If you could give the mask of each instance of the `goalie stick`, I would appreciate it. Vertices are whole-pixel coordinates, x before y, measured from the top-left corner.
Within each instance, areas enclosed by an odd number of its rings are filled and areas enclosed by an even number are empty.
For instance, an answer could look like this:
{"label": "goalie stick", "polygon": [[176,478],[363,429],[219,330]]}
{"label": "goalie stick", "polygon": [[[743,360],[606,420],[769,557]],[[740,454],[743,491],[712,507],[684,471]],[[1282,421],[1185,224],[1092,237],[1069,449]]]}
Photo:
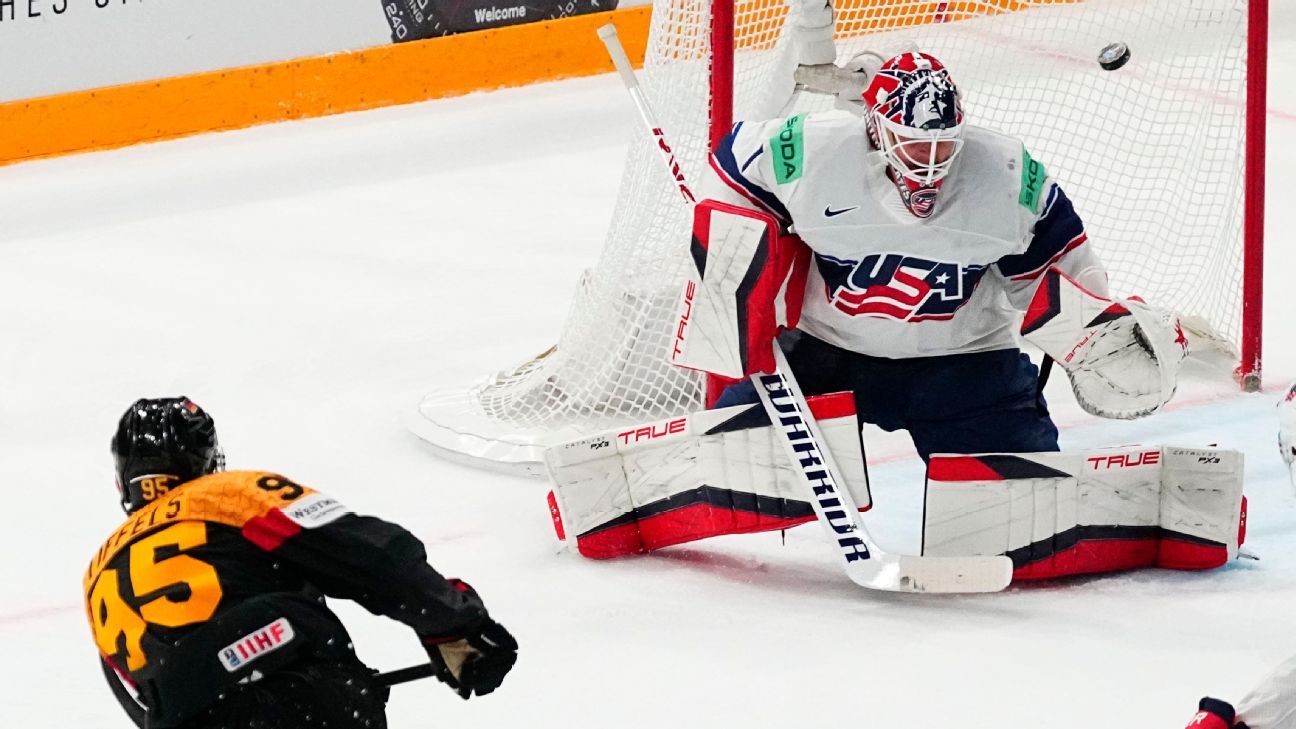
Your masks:
{"label": "goalie stick", "polygon": [[[785,450],[829,539],[837,546],[846,572],[851,581],[871,589],[905,592],[992,592],[1004,589],[1012,579],[1012,561],[1005,556],[931,557],[892,554],[884,551],[871,539],[860,520],[858,508],[844,484],[828,450],[820,446],[824,439],[788,366],[776,338],[772,342],[775,365],[774,373],[750,375],[771,422],[782,431]],[[639,112],[640,119],[657,142],[664,167],[689,207],[696,203],[653,115],[650,106],[619,43],[614,27],[609,24],[598,30]]]}
{"label": "goalie stick", "polygon": [[862,523],[859,511],[849,491],[843,487],[830,451],[822,447],[823,438],[787,363],[778,341],[772,343],[776,365],[773,374],[751,374],[751,379],[772,422],[783,436],[781,440],[794,471],[807,490],[813,508],[830,541],[835,544],[848,577],[857,584],[872,589],[906,592],[992,592],[1004,589],[1011,581],[1013,569],[1012,561],[1004,556],[928,557],[890,554],[881,549],[872,539]]}
{"label": "goalie stick", "polygon": [[604,44],[648,131],[653,137],[662,160],[679,192],[687,204],[692,205],[696,203],[696,199],[686,183],[681,168],[665,138],[664,133],[657,121],[633,71],[632,65],[619,39],[615,26],[610,23],[598,28],[597,33]]}

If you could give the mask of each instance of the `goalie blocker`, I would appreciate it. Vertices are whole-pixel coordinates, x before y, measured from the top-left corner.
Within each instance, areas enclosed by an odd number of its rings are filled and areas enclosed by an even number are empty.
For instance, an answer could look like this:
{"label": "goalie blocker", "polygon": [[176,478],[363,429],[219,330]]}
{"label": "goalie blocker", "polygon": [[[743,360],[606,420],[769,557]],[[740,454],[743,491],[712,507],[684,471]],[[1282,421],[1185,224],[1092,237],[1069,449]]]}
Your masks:
{"label": "goalie blocker", "polygon": [[809,249],[794,235],[779,235],[779,224],[772,215],[708,199],[696,205],[690,252],[697,271],[685,285],[680,305],[675,344],[669,359],[674,365],[704,371],[731,383],[754,373],[773,371],[774,365],[770,343],[782,328],[794,328],[800,317],[810,262]]}
{"label": "goalie blocker", "polygon": [[1242,493],[1243,456],[1237,451],[1210,448],[1138,447],[1080,452],[933,456],[929,464],[924,515],[924,555],[1006,555],[1013,560],[1015,581],[1148,567],[1204,569],[1217,567],[1236,557],[1245,536],[1246,501]]}

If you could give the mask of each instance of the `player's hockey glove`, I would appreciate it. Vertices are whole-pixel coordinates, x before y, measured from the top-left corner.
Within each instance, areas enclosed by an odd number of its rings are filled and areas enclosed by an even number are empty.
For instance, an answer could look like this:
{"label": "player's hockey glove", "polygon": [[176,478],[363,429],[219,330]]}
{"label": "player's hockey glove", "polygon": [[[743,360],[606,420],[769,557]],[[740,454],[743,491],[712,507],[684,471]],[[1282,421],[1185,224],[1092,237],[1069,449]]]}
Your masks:
{"label": "player's hockey glove", "polygon": [[1186,729],[1248,729],[1247,725],[1240,721],[1235,723],[1236,717],[1235,711],[1232,705],[1222,700],[1207,697],[1200,699],[1198,712]]}
{"label": "player's hockey glove", "polygon": [[[517,660],[518,644],[511,634],[498,623],[486,617],[480,622],[455,634],[435,636],[424,635],[420,636],[439,680],[451,687],[464,699],[488,694],[498,688]],[[459,590],[476,597],[476,593],[467,583],[452,579],[451,583]]]}

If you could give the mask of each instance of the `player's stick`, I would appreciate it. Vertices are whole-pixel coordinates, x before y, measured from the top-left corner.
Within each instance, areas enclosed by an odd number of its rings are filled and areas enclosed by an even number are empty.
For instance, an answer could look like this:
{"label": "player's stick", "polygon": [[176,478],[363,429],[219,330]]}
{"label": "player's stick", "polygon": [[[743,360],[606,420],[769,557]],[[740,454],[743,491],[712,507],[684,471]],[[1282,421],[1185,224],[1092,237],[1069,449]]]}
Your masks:
{"label": "player's stick", "polygon": [[[1012,562],[1004,556],[966,557],[922,557],[886,553],[867,535],[853,499],[843,484],[827,450],[819,446],[823,439],[776,340],[772,341],[777,366],[774,373],[752,375],[753,382],[775,427],[781,427],[785,448],[792,464],[806,487],[807,495],[832,542],[839,548],[847,574],[855,583],[874,589],[915,592],[988,592],[1001,590],[1011,582]],[[678,184],[687,205],[696,203],[655,119],[611,24],[598,31],[639,111],[642,121],[657,141],[667,171]],[[807,448],[819,455],[808,458]]]}
{"label": "player's stick", "polygon": [[751,380],[773,425],[782,435],[781,440],[794,471],[805,488],[819,521],[830,541],[835,544],[847,575],[857,584],[874,589],[908,592],[991,592],[1004,589],[1011,580],[1013,568],[1011,560],[1004,556],[936,557],[898,555],[885,552],[874,542],[863,525],[858,508],[840,476],[830,451],[821,446],[823,438],[776,338],[773,343],[776,366],[772,374],[752,374]]}
{"label": "player's stick", "polygon": [[628,57],[618,38],[615,26],[610,23],[599,28],[597,32],[603,42],[637,109],[642,120],[656,143],[657,149],[681,195],[689,205],[696,204],[696,199],[686,183],[679,164],[665,138],[664,134],[653,113],[646,96],[639,85]]}
{"label": "player's stick", "polygon": [[430,662],[388,672],[377,674],[374,678],[377,683],[384,686],[391,686],[433,676],[437,670]]}

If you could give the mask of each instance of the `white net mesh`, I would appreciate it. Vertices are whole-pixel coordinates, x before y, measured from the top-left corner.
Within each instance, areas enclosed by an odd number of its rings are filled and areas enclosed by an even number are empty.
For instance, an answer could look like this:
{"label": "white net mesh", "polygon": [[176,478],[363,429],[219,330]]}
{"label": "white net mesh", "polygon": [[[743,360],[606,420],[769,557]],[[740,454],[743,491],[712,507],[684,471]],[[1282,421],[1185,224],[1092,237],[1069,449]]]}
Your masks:
{"label": "white net mesh", "polygon": [[[969,122],[1019,136],[1069,192],[1111,274],[1114,293],[1136,295],[1202,320],[1226,342],[1240,337],[1246,14],[1245,0],[989,0],[958,2],[907,0],[836,0],[836,33],[839,63],[865,49],[885,49],[910,40],[943,60],[960,87]],[[698,374],[667,365],[676,298],[685,270],[690,215],[665,175],[647,134],[635,131],[606,247],[596,267],[585,276],[556,350],[513,371],[494,376],[470,390],[431,395],[420,404],[421,435],[437,445],[491,459],[536,460],[544,443],[629,422],[640,422],[702,407],[702,382]],[[708,135],[709,3],[704,0],[657,0],[641,82],[688,180],[698,180],[705,164]],[[768,118],[831,107],[830,97],[792,93],[795,62],[786,27],[790,11],[784,0],[751,0],[736,5],[734,118]],[[1128,43],[1133,59],[1118,71],[1102,71],[1097,61],[1099,50],[1116,40]]]}

